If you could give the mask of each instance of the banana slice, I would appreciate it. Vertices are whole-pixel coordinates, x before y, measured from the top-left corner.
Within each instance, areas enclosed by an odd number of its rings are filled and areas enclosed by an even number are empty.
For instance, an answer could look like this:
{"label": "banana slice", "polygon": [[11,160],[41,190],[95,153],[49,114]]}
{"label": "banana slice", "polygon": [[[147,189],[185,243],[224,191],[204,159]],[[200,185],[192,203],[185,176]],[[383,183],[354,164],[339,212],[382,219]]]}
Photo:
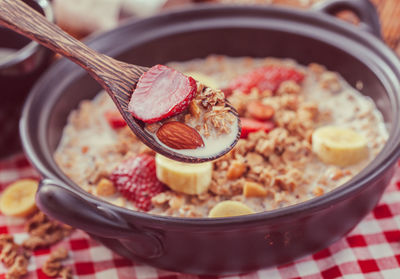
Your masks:
{"label": "banana slice", "polygon": [[22,217],[26,216],[32,213],[36,210],[35,197],[36,192],[38,187],[38,181],[31,179],[21,179],[9,185],[4,191],[0,199],[0,208],[1,212],[5,215],[13,216]]}
{"label": "banana slice", "polygon": [[367,141],[363,136],[350,129],[332,126],[327,126],[317,129],[312,136],[312,148],[323,163],[332,164],[345,167],[344,166],[355,164],[366,158],[368,155]]}
{"label": "banana slice", "polygon": [[169,186],[174,191],[191,195],[204,193],[208,188],[211,182],[212,172],[212,163],[208,162],[199,164],[192,164],[184,163],[172,160],[165,157],[159,154],[156,154],[156,174],[158,179],[162,182]]}
{"label": "banana slice", "polygon": [[220,202],[211,209],[209,213],[209,217],[228,217],[244,215],[250,214],[254,213],[254,211],[246,205],[243,203],[237,201],[233,201],[227,200],[228,201],[224,201]]}
{"label": "banana slice", "polygon": [[184,74],[188,76],[189,76],[201,83],[213,89],[218,89],[218,83],[211,77],[199,72],[188,72]]}

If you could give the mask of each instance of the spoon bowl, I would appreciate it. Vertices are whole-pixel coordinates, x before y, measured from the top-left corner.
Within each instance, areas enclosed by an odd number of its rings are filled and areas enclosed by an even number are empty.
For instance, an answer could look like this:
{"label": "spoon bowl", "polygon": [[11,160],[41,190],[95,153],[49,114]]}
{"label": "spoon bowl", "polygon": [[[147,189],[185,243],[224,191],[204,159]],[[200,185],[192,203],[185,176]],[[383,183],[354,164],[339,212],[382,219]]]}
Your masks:
{"label": "spoon bowl", "polygon": [[[0,0],[0,24],[31,39],[36,41],[44,46],[69,59],[83,68],[104,88],[115,104],[127,124],[139,139],[156,152],[161,154],[174,160],[193,163],[199,163],[216,159],[230,151],[239,139],[240,135],[240,123],[238,120],[238,133],[235,139],[232,143],[228,143],[224,149],[217,153],[210,156],[201,157],[188,155],[176,152],[162,145],[149,133],[144,129],[145,123],[142,121],[133,117],[128,108],[129,101],[139,79],[149,68],[119,61],[91,49],[81,42],[70,36],[20,0]],[[227,105],[235,117],[239,118],[236,111],[232,106]]]}

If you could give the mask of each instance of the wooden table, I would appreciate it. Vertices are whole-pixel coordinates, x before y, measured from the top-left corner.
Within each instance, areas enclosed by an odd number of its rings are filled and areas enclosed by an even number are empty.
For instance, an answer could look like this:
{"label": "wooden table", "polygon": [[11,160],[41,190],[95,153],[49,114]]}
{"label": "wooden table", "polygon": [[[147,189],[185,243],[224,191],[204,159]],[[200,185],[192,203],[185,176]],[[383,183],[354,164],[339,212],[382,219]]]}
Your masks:
{"label": "wooden table", "polygon": [[[400,0],[369,0],[374,3],[378,11],[380,18],[382,28],[382,32],[385,42],[400,55]],[[283,4],[302,7],[308,7],[315,3],[319,1],[327,1],[325,0],[269,0],[275,4]],[[348,13],[342,16],[342,18],[348,21],[353,22],[355,21],[353,16]]]}
{"label": "wooden table", "polygon": [[[378,11],[380,18],[382,30],[382,34],[386,43],[400,55],[400,0],[371,0],[375,5]],[[354,21],[354,17],[350,14],[345,14],[342,18],[351,22]],[[294,0],[300,3],[308,2],[308,5],[312,5],[312,4],[321,0],[310,0],[306,1],[302,0]],[[275,2],[284,1],[288,3],[293,0],[274,0]],[[322,0],[320,1],[326,1]]]}
{"label": "wooden table", "polygon": [[[370,0],[375,4],[379,13],[382,27],[382,32],[385,42],[400,55],[400,0]],[[200,2],[205,1],[217,2],[222,3],[235,3],[258,4],[272,4],[292,6],[300,8],[307,8],[320,1],[327,1],[325,0],[195,0]],[[347,21],[352,22],[358,21],[352,13],[341,13],[339,17]]]}
{"label": "wooden table", "polygon": [[392,48],[400,55],[400,0],[372,0],[377,7],[380,16],[382,27],[382,32],[385,40],[388,45]]}

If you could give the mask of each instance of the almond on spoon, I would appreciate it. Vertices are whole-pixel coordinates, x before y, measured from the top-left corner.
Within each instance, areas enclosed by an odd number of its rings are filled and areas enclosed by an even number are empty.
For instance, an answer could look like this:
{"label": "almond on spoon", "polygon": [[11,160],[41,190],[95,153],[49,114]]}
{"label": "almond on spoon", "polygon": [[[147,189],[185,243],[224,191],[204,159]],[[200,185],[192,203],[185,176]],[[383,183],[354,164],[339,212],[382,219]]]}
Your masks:
{"label": "almond on spoon", "polygon": [[204,147],[204,142],[200,135],[196,130],[185,124],[177,121],[171,121],[173,122],[168,122],[159,128],[156,134],[159,140],[168,146],[175,149],[195,149],[199,147]]}

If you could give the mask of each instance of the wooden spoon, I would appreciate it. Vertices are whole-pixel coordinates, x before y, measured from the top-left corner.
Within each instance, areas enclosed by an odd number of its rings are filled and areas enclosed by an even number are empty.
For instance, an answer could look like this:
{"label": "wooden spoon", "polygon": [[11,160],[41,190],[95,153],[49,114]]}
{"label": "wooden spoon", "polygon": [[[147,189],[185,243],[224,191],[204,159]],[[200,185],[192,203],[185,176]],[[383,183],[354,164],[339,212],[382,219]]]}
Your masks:
{"label": "wooden spoon", "polygon": [[[115,104],[130,128],[136,135],[141,140],[148,146],[156,152],[175,160],[195,163],[212,160],[216,159],[229,151],[236,143],[240,135],[240,126],[236,140],[219,153],[206,158],[202,158],[190,156],[175,152],[157,142],[153,136],[144,130],[144,123],[138,119],[134,118],[128,110],[128,105],[132,93],[141,75],[148,70],[148,68],[119,61],[105,55],[99,53],[91,49],[81,42],[70,36],[55,25],[46,20],[43,16],[31,8],[20,0],[0,0],[0,24],[21,34],[37,42],[59,54],[69,59],[83,68],[105,89]],[[238,117],[237,111],[228,104],[233,114]]]}

